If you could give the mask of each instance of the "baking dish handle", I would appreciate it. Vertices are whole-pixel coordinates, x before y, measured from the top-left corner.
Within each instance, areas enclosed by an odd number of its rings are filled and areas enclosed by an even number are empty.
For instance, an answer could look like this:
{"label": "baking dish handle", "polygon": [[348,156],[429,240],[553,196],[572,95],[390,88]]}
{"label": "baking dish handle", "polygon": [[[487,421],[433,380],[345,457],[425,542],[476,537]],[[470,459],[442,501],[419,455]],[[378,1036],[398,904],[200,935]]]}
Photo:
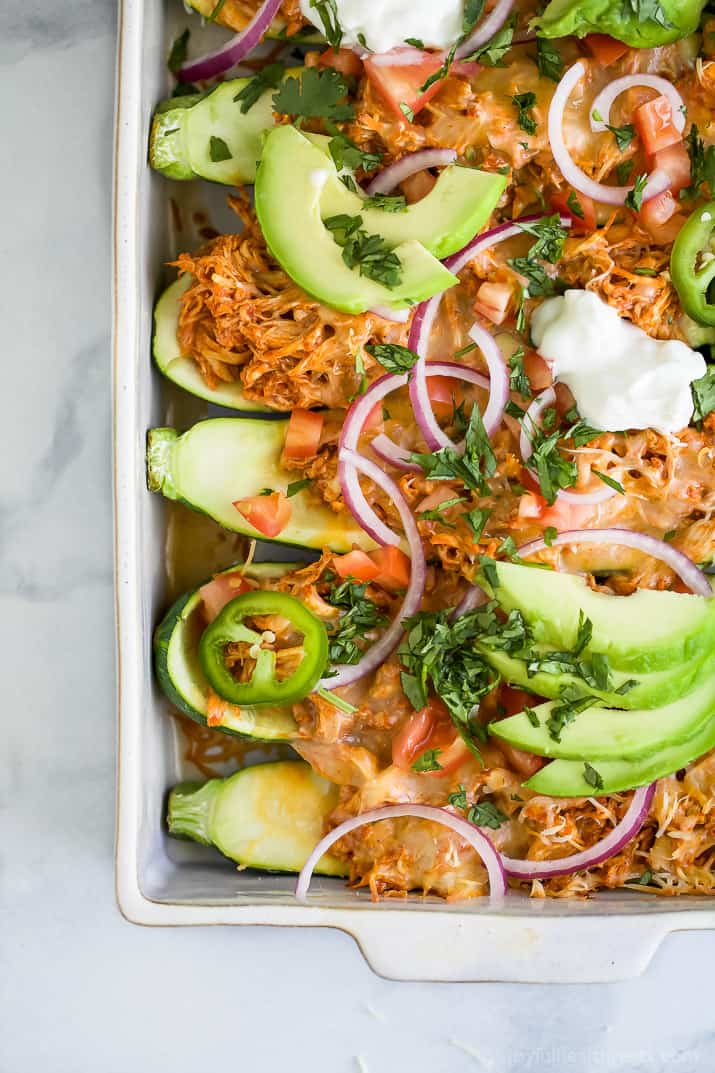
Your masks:
{"label": "baking dish handle", "polygon": [[534,913],[482,913],[466,914],[442,909],[438,912],[361,912],[360,920],[345,928],[356,940],[373,971],[389,979],[436,981],[489,981],[559,983],[610,982],[635,977],[645,970],[665,935],[674,928],[664,915],[641,916],[603,913],[565,916],[540,914],[541,902]]}

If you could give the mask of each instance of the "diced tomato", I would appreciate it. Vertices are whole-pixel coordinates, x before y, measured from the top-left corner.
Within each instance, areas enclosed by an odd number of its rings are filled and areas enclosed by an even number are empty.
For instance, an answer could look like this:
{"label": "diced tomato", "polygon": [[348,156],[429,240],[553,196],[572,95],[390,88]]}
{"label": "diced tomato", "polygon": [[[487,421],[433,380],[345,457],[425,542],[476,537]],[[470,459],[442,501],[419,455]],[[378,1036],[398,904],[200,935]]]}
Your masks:
{"label": "diced tomato", "polygon": [[629,46],[608,35],[595,33],[587,35],[584,39],[586,46],[594,57],[601,65],[606,67],[611,65],[624,56],[629,51]]}
{"label": "diced tomato", "polygon": [[441,775],[448,774],[457,768],[471,753],[458,734],[443,702],[437,698],[432,698],[424,709],[411,715],[393,740],[392,747],[393,764],[405,771],[411,771],[413,763],[426,751],[435,749],[440,751],[436,759],[440,766],[437,770],[424,774]]}
{"label": "diced tomato", "polygon": [[400,188],[408,204],[416,203],[429,194],[437,180],[428,170],[423,170],[408,177],[401,182]]}
{"label": "diced tomato", "polygon": [[333,48],[329,48],[319,57],[318,66],[323,67],[331,67],[346,77],[360,78],[363,68],[363,63],[352,49],[341,48],[336,52]]}
{"label": "diced tomato", "polygon": [[324,423],[324,417],[322,413],[299,408],[292,411],[287,429],[283,452],[286,459],[299,460],[313,457],[317,454]]}
{"label": "diced tomato", "polygon": [[656,169],[664,172],[670,176],[670,190],[677,195],[681,190],[689,186],[691,182],[691,160],[685,145],[681,139],[680,141],[655,153],[653,157],[651,170]]}
{"label": "diced tomato", "polygon": [[459,381],[449,377],[437,376],[429,376],[428,381],[428,393],[435,415],[444,420],[451,418],[455,406],[459,405],[463,397]]}
{"label": "diced tomato", "polygon": [[366,553],[358,549],[343,555],[337,555],[333,557],[333,566],[338,576],[344,579],[350,577],[362,582],[370,582],[379,575],[379,568]]}
{"label": "diced tomato", "polygon": [[[534,520],[544,527],[552,526],[559,530],[577,529],[593,512],[593,507],[571,503],[557,499],[550,507],[539,492],[529,491],[521,495],[518,510],[518,517],[523,520]],[[533,478],[529,473],[529,483],[533,482]]]}
{"label": "diced tomato", "polygon": [[438,55],[425,52],[415,48],[394,48],[390,53],[369,56],[364,62],[365,71],[369,80],[381,95],[397,118],[405,123],[410,121],[410,114],[415,116],[441,87],[441,81],[434,82],[422,93],[420,88],[442,65],[442,61]]}
{"label": "diced tomato", "polygon": [[511,286],[507,283],[491,282],[485,281],[478,289],[474,305],[474,310],[482,315],[496,325],[502,324],[506,318],[512,297]]}
{"label": "diced tomato", "polygon": [[635,110],[634,121],[644,149],[648,155],[652,155],[682,140],[682,134],[674,127],[671,104],[667,97],[661,95],[642,104]]}
{"label": "diced tomato", "polygon": [[553,210],[571,217],[572,221],[572,230],[578,233],[590,233],[596,229],[596,213],[594,201],[589,197],[575,190],[553,191],[549,196],[550,203]]}
{"label": "diced tomato", "polygon": [[199,589],[207,622],[212,622],[227,603],[250,588],[240,573],[218,575]]}
{"label": "diced tomato", "polygon": [[371,410],[362,427],[362,432],[373,431],[377,432],[382,429],[383,423],[383,414],[382,403],[378,402]]}
{"label": "diced tomato", "polygon": [[524,370],[531,386],[532,392],[538,393],[544,390],[552,384],[553,380],[551,369],[547,362],[534,350],[528,349],[525,353],[523,359]]}
{"label": "diced tomato", "polygon": [[499,695],[498,699],[500,707],[503,711],[504,717],[512,716],[524,710],[525,707],[533,707],[537,704],[541,703],[544,698],[539,697],[527,691],[502,683],[499,689]]}
{"label": "diced tomato", "polygon": [[651,240],[654,245],[667,246],[673,244],[677,238],[682,228],[687,221],[688,217],[683,212],[677,212],[661,225],[654,224],[648,228]]}
{"label": "diced tomato", "polygon": [[542,768],[547,761],[543,758],[529,752],[527,752],[500,740],[498,744],[499,751],[503,754],[508,765],[517,772],[524,778],[529,778]]}
{"label": "diced tomato", "polygon": [[248,497],[240,500],[234,501],[233,505],[254,528],[267,537],[274,538],[283,530],[291,518],[292,508],[290,501],[283,492],[276,491],[268,495]]}
{"label": "diced tomato", "polygon": [[643,203],[639,213],[639,219],[643,226],[650,232],[656,233],[679,211],[679,204],[669,189]]}
{"label": "diced tomato", "polygon": [[376,583],[387,589],[393,590],[407,588],[410,578],[410,558],[399,548],[393,545],[386,545],[370,553],[370,557],[379,570],[374,579]]}

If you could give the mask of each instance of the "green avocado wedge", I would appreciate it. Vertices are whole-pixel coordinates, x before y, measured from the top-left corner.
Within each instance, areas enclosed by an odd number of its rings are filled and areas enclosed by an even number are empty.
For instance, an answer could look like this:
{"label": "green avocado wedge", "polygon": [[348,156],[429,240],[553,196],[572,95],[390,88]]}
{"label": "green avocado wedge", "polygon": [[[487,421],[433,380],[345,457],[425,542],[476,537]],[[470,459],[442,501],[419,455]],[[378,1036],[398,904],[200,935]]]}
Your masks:
{"label": "green avocado wedge", "polygon": [[580,612],[593,623],[592,639],[584,651],[601,653],[607,656],[613,669],[627,671],[634,677],[640,672],[668,669],[705,658],[715,645],[715,600],[701,596],[642,589],[627,597],[608,595],[591,590],[580,576],[499,561],[496,565],[498,585],[492,592],[504,611],[519,610],[532,629],[536,641],[571,651],[576,647]]}
{"label": "green avocado wedge", "polygon": [[[603,706],[622,709],[656,708],[685,696],[693,690],[704,672],[702,662],[695,661],[658,671],[642,672],[633,675],[622,671],[611,671],[612,689],[607,691],[593,688],[575,674],[540,671],[529,675],[527,661],[510,656],[505,652],[477,644],[477,648],[508,684],[531,691],[538,696],[558,699],[567,688],[572,695],[591,696]],[[534,658],[548,656],[549,650],[544,646],[535,646]],[[636,683],[627,689],[626,682]],[[622,694],[616,691],[623,687]]]}
{"label": "green avocado wedge", "polygon": [[149,160],[152,167],[173,180],[190,180],[199,178],[227,185],[254,183],[264,132],[273,126],[272,98],[274,90],[268,89],[244,115],[234,97],[251,81],[245,78],[224,82],[207,93],[169,99],[158,105],[152,121],[149,143]]}
{"label": "green avocado wedge", "polygon": [[660,750],[651,755],[634,761],[620,760],[605,760],[596,762],[595,767],[599,783],[597,787],[587,779],[584,761],[558,759],[551,762],[525,783],[525,787],[536,793],[557,797],[579,797],[602,796],[642,786],[680,770],[715,747],[715,718],[710,718],[686,741]]}
{"label": "green avocado wedge", "polygon": [[156,366],[165,377],[187,392],[216,405],[246,412],[273,413],[265,404],[245,398],[239,381],[230,383],[222,382],[215,388],[210,388],[206,383],[196,362],[191,358],[181,353],[177,339],[179,314],[181,298],[192,282],[192,276],[184,274],[167,287],[157,301],[154,312],[153,356]]}
{"label": "green avocado wedge", "polygon": [[405,241],[416,240],[430,253],[440,260],[462,249],[479,232],[489,219],[506,187],[506,176],[453,164],[443,168],[431,192],[417,202],[397,212],[366,206],[366,199],[350,189],[342,182],[332,162],[328,148],[330,139],[312,134],[308,140],[326,154],[329,171],[320,194],[320,211],[323,219],[344,213],[351,216],[361,215],[366,232],[379,234],[391,245],[396,246]]}
{"label": "green avocado wedge", "polygon": [[266,136],[255,185],[255,209],[266,241],[273,255],[289,276],[314,298],[342,312],[358,314],[375,307],[384,307],[394,311],[408,308],[456,284],[458,280],[419,242],[409,238],[401,242],[393,251],[400,261],[400,282],[393,288],[363,276],[346,264],[340,247],[324,224],[321,197],[325,183],[336,172],[334,165],[317,146],[293,127],[279,125]]}
{"label": "green avocado wedge", "polygon": [[[198,588],[181,596],[169,609],[155,631],[153,642],[154,668],[159,685],[169,701],[177,708],[197,723],[206,726],[208,684],[201,668],[199,656],[199,641],[206,624],[203,614],[201,592]],[[221,724],[214,725],[214,729],[243,737],[264,741],[288,741],[296,736],[297,728],[289,706],[238,707],[226,705]],[[294,568],[295,564],[253,563],[245,571],[245,575],[258,580],[278,578]],[[239,562],[222,573],[228,576],[243,568]]]}
{"label": "green avocado wedge", "polygon": [[[214,846],[227,857],[242,866],[280,872],[299,872],[323,834],[326,819],[338,804],[339,790],[301,761],[279,761],[245,768],[226,779],[212,779],[205,783],[184,783],[174,787],[169,796],[167,814],[168,831],[172,836]],[[318,863],[315,871],[322,875],[341,876],[347,873],[346,864],[327,854]]]}
{"label": "green avocado wedge", "polygon": [[[263,541],[269,539],[250,525],[232,503],[237,500],[258,495],[265,489],[285,492],[297,478],[296,473],[284,469],[280,462],[288,421],[246,418],[216,418],[199,422],[182,435],[172,428],[158,428],[149,430],[147,446],[147,482],[149,490],[186,505],[211,517],[226,529]],[[290,496],[291,518],[277,539],[281,543],[316,549],[328,548],[346,554],[355,544],[365,550],[372,550],[376,545],[347,511],[335,513],[307,487]]]}
{"label": "green avocado wedge", "polygon": [[680,745],[692,737],[715,716],[715,668],[711,664],[701,670],[699,685],[692,693],[669,704],[654,709],[619,711],[598,707],[587,708],[559,730],[559,742],[552,737],[548,721],[556,702],[540,704],[531,711],[538,725],[534,725],[525,712],[490,724],[489,730],[496,737],[516,747],[540,756],[594,762],[601,760],[623,760],[634,761],[656,756],[659,751]]}
{"label": "green avocado wedge", "polygon": [[635,48],[654,48],[679,40],[697,29],[706,0],[662,0],[646,3],[625,0],[551,0],[543,12],[533,23],[539,36],[557,38],[573,35],[579,37],[592,33],[607,34]]}

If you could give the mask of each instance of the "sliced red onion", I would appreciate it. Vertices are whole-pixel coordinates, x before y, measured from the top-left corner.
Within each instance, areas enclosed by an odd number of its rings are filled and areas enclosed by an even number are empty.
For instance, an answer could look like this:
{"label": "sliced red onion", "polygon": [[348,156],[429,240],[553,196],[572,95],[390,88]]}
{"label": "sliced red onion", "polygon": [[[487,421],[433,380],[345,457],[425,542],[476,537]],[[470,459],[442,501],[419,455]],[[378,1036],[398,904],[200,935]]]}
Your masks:
{"label": "sliced red onion", "polygon": [[482,588],[475,584],[470,587],[465,595],[455,609],[451,617],[454,620],[488,602],[489,597]]}
{"label": "sliced red onion", "polygon": [[[591,129],[595,132],[605,132],[609,123],[612,105],[619,95],[631,88],[642,87],[652,88],[668,99],[671,106],[673,124],[679,133],[684,132],[686,121],[684,100],[673,84],[665,78],[647,74],[634,74],[619,78],[609,84],[595,99],[591,107]],[[600,120],[594,117],[601,116]]]}
{"label": "sliced red onion", "polygon": [[514,4],[514,0],[498,0],[492,10],[478,25],[469,37],[459,45],[455,52],[455,59],[460,60],[471,54],[478,48],[487,43],[502,27],[506,21]]}
{"label": "sliced red onion", "polygon": [[351,501],[352,497],[342,479],[342,475],[352,472],[362,473],[380,487],[391,499],[398,511],[409,547],[411,560],[410,579],[403,602],[395,618],[379,639],[368,650],[357,665],[340,665],[332,669],[337,673],[320,681],[319,687],[330,689],[348,685],[377,669],[393,651],[404,633],[403,620],[413,615],[419,610],[424,592],[426,569],[425,558],[417,525],[406,499],[395,482],[375,463],[344,447],[339,453],[339,475],[346,503],[358,522],[365,527],[360,505]]}
{"label": "sliced red onion", "polygon": [[491,439],[502,423],[506,405],[509,399],[509,374],[501,351],[493,336],[479,324],[475,322],[468,334],[481,351],[488,369],[490,394],[486,408],[482,416],[485,432]]}
{"label": "sliced red onion", "polygon": [[382,820],[412,817],[432,821],[451,829],[473,848],[482,861],[488,872],[490,898],[503,898],[509,890],[501,857],[487,836],[477,827],[465,819],[441,807],[416,804],[399,804],[379,807],[350,818],[337,826],[320,840],[310,855],[299,875],[295,890],[296,897],[300,900],[306,899],[313,871],[320,860],[340,838],[364,825]]}
{"label": "sliced red onion", "polygon": [[194,60],[185,63],[178,72],[178,80],[185,82],[191,82],[213,78],[227,71],[250,53],[263,37],[280,8],[282,0],[265,0],[254,17],[242,31],[234,36],[220,48]]}
{"label": "sliced red onion", "polygon": [[631,802],[624,816],[604,838],[590,848],[559,859],[537,861],[513,858],[502,855],[501,860],[507,874],[525,880],[550,878],[569,874],[595,866],[619,853],[640,831],[649,814],[656,787],[656,782],[647,786],[636,789]]}
{"label": "sliced red onion", "polygon": [[[533,452],[532,433],[541,426],[541,417],[544,411],[556,404],[556,396],[553,388],[549,387],[539,394],[528,407],[522,419],[519,442],[522,460],[529,470],[528,462]],[[555,498],[578,505],[597,505],[609,500],[618,493],[617,489],[613,488],[603,482],[600,487],[590,491],[571,491],[564,489],[559,489]]]}
{"label": "sliced red onion", "polygon": [[383,53],[377,53],[371,54],[371,63],[375,66],[397,67],[402,66],[414,66],[422,64],[425,59],[425,51],[412,46],[399,46]]}
{"label": "sliced red onion", "polygon": [[338,478],[346,505],[368,535],[377,543],[382,546],[398,546],[401,542],[401,538],[393,529],[384,522],[367,500],[361,487],[357,470],[340,455],[338,465]]}
{"label": "sliced red onion", "polygon": [[371,450],[381,459],[391,465],[406,472],[422,473],[421,467],[409,460],[410,451],[394,442],[390,437],[381,432],[370,443]]}
{"label": "sliced red onion", "polygon": [[339,447],[357,451],[359,440],[364,425],[375,407],[379,403],[389,394],[407,384],[407,374],[385,374],[372,383],[367,390],[354,401],[347,412],[339,440]]}
{"label": "sliced red onion", "polygon": [[[586,72],[586,67],[583,61],[578,61],[566,72],[557,87],[550,105],[548,119],[548,131],[551,148],[555,161],[566,181],[575,189],[598,202],[622,206],[633,186],[616,186],[599,183],[589,177],[574,162],[566,145],[563,130],[564,111],[572,92]],[[664,192],[670,186],[670,177],[663,171],[657,169],[651,173],[643,193],[643,201],[649,200]]]}
{"label": "sliced red onion", "polygon": [[441,167],[451,165],[457,158],[457,152],[453,149],[424,149],[407,154],[378,173],[371,181],[366,188],[367,195],[382,194],[388,194],[403,181],[411,176],[431,167]]}
{"label": "sliced red onion", "polygon": [[527,543],[518,549],[518,555],[523,558],[552,546],[582,543],[607,544],[631,547],[665,563],[677,574],[693,593],[706,597],[712,597],[713,592],[707,577],[688,556],[674,548],[671,544],[649,535],[622,528],[612,527],[598,530],[581,529],[567,530],[555,535],[548,546],[545,540],[539,538]]}

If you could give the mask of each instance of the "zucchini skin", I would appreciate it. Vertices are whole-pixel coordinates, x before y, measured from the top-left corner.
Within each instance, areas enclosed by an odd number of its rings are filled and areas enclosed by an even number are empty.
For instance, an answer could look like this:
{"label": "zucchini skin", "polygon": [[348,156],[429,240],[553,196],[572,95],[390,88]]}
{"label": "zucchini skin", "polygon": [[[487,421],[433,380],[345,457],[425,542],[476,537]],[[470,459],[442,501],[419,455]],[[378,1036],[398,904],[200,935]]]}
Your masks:
{"label": "zucchini skin", "polygon": [[[189,704],[175,686],[168,665],[169,644],[182,616],[184,609],[194,596],[194,592],[188,592],[179,597],[171,606],[155,630],[153,642],[154,670],[161,689],[169,701],[173,705],[195,722],[205,727],[208,726],[205,715]],[[225,732],[240,737],[244,736],[226,728]]]}

